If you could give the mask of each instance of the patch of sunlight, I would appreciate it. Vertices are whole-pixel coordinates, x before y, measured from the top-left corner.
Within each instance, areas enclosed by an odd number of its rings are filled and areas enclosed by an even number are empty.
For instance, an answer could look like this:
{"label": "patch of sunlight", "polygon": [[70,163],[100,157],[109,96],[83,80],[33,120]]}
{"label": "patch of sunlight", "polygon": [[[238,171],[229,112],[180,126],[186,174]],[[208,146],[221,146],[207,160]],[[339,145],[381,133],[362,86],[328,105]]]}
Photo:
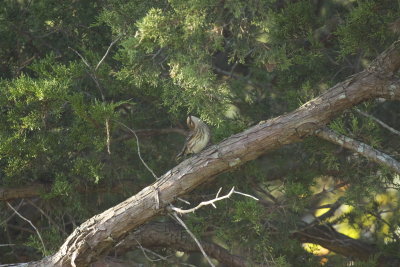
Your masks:
{"label": "patch of sunlight", "polygon": [[389,226],[387,224],[383,224],[380,231],[384,234],[387,235],[388,235],[391,230]]}
{"label": "patch of sunlight", "polygon": [[381,205],[385,205],[389,203],[390,200],[391,202],[391,196],[388,194],[377,194],[375,198],[377,202]]}
{"label": "patch of sunlight", "polygon": [[[315,215],[317,217],[321,216],[322,215],[330,210],[330,208],[322,208],[324,209],[320,209],[316,210]],[[326,204],[330,204],[332,202],[328,201],[323,201],[322,203],[321,201],[321,206]]]}
{"label": "patch of sunlight", "polygon": [[351,227],[348,223],[341,223],[343,224],[336,225],[335,228],[338,232],[347,236],[351,238],[356,239],[360,238],[360,231]]}
{"label": "patch of sunlight", "polygon": [[363,59],[359,62],[361,62],[361,66],[365,67],[364,68],[370,65],[371,61],[366,59]]}
{"label": "patch of sunlight", "polygon": [[[335,229],[340,233],[348,236],[351,238],[358,239],[360,236],[360,230],[356,229],[354,229],[350,224],[349,226],[348,220],[344,220],[343,222],[334,226]],[[344,204],[338,209],[338,213],[340,210],[340,214],[343,214],[351,212],[354,208],[353,206],[348,205]]]}
{"label": "patch of sunlight", "polygon": [[341,206],[340,209],[341,213],[346,213],[351,212],[354,208],[354,207],[350,205],[345,204]]}
{"label": "patch of sunlight", "polygon": [[[326,192],[321,200],[318,205],[321,206],[328,205],[334,203],[344,194],[344,190],[343,187],[335,189],[336,183],[332,178],[333,177],[326,176],[322,176],[316,179],[316,183],[312,186],[311,185],[310,189],[314,194],[318,194],[324,192],[322,191],[326,191]],[[318,209],[316,210],[314,216],[318,217],[322,215],[330,210],[330,206],[326,208]],[[336,214],[340,214],[344,212],[341,208],[339,210],[334,213]],[[334,219],[338,216],[337,215],[330,217],[330,220]],[[327,193],[330,192],[332,193]]]}
{"label": "patch of sunlight", "polygon": [[227,108],[224,115],[226,115],[224,116],[230,119],[234,119],[238,117],[239,117],[240,113],[240,111],[238,107],[232,104],[228,104],[227,107]]}
{"label": "patch of sunlight", "polygon": [[318,87],[320,91],[324,91],[328,89],[329,87],[330,86],[326,83],[320,83],[319,85],[318,83]]}
{"label": "patch of sunlight", "polygon": [[257,41],[263,43],[267,43],[271,40],[268,39],[270,39],[268,34],[266,33],[262,33],[260,34],[256,37],[256,39]]}
{"label": "patch of sunlight", "polygon": [[303,243],[302,246],[306,251],[318,256],[320,256],[327,255],[330,251],[322,246],[311,243]]}
{"label": "patch of sunlight", "polygon": [[185,253],[181,251],[176,251],[175,256],[179,258],[184,256]]}
{"label": "patch of sunlight", "polygon": [[[384,242],[385,244],[392,243],[396,241],[395,239],[388,236],[384,237]],[[394,234],[398,236],[399,234],[400,236],[400,226],[398,227],[394,230]]]}
{"label": "patch of sunlight", "polygon": [[55,24],[54,21],[50,20],[47,20],[43,23],[45,23],[45,25],[52,27],[54,27]]}

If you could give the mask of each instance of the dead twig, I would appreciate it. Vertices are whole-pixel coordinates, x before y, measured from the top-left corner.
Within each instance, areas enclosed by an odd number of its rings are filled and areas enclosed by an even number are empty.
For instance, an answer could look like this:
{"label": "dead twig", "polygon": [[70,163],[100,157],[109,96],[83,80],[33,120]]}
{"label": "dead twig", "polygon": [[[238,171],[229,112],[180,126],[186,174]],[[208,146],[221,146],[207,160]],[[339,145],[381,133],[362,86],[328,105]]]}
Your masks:
{"label": "dead twig", "polygon": [[394,134],[400,135],[400,131],[397,130],[391,127],[385,123],[373,116],[369,114],[358,109],[355,109],[355,111],[364,116],[371,119],[379,124],[383,127],[388,130]]}
{"label": "dead twig", "polygon": [[158,177],[153,171],[146,163],[143,159],[140,152],[140,146],[139,139],[137,135],[134,130],[129,127],[123,123],[116,120],[113,120],[128,130],[132,133],[133,133],[136,139],[137,143],[137,152],[140,159],[143,164],[147,169],[153,176],[157,181]]}
{"label": "dead twig", "polygon": [[186,225],[179,217],[175,211],[171,216],[180,224],[182,225],[187,232],[192,238],[195,241],[203,255],[207,260],[210,266],[215,267],[215,266],[204,250],[201,244],[197,239],[195,236],[189,229]]}
{"label": "dead twig", "polygon": [[218,191],[215,198],[211,200],[201,202],[200,204],[193,208],[185,210],[170,205],[170,209],[174,211],[171,216],[178,222],[182,225],[189,235],[191,236],[198,246],[203,255],[207,260],[210,265],[210,266],[214,267],[215,265],[213,264],[200,243],[195,236],[189,229],[183,221],[179,218],[178,213],[183,214],[190,213],[195,211],[203,206],[212,205],[215,209],[216,207],[214,203],[223,199],[229,198],[234,193],[249,197],[254,199],[258,201],[256,197],[237,191],[234,190],[234,187],[230,190],[228,194],[225,195],[220,197],[219,195],[222,189],[222,186]]}
{"label": "dead twig", "polygon": [[[98,69],[105,59],[109,53],[112,47],[116,42],[120,40],[121,37],[117,37],[114,41],[112,41],[101,60],[97,63],[96,67],[93,68],[88,62],[79,52],[74,49],[70,47],[68,48],[70,49],[76,53],[82,60],[84,64],[88,67],[89,71],[89,75],[95,83],[100,93],[103,103],[106,100],[103,91],[96,73]],[[105,121],[106,133],[107,137],[106,141],[108,154],[111,154],[110,145],[111,141],[110,140],[110,132],[109,121],[108,117]]]}
{"label": "dead twig", "polygon": [[100,60],[94,69],[95,73],[99,67],[107,56],[111,49],[114,44],[121,39],[121,36],[117,37],[114,41],[112,41],[105,53],[101,60]]}
{"label": "dead twig", "polygon": [[14,208],[9,202],[6,202],[6,203],[10,209],[11,209],[22,219],[29,223],[36,232],[41,242],[43,249],[44,254],[48,253],[47,252],[46,248],[43,241],[42,237],[40,233],[33,223],[29,220],[23,216],[15,209]]}
{"label": "dead twig", "polygon": [[259,199],[253,196],[237,191],[233,190],[236,188],[232,187],[232,188],[229,192],[229,193],[225,195],[220,197],[219,195],[222,189],[222,186],[218,191],[215,198],[207,201],[204,201],[199,204],[195,207],[190,209],[185,210],[172,206],[171,209],[176,212],[180,214],[184,214],[191,213],[204,206],[211,205],[215,208],[216,208],[215,204],[214,203],[221,200],[228,198],[233,194],[239,194],[248,197],[253,198],[253,199],[258,201]]}

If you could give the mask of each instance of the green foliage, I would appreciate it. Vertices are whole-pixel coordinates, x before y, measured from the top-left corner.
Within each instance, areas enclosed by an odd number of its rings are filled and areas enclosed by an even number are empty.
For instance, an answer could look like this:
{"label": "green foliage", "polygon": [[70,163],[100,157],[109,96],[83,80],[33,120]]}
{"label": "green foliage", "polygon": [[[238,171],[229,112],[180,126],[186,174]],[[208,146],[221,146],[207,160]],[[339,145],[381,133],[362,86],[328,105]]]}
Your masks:
{"label": "green foliage", "polygon": [[397,17],[396,7],[398,8],[396,1],[381,1],[366,0],[364,1],[357,1],[357,6],[351,11],[343,24],[338,28],[337,33],[339,37],[341,47],[340,51],[341,57],[351,54],[355,54],[361,51],[369,55],[376,55],[376,49],[382,47],[390,41],[394,40],[394,36],[390,34],[388,24],[394,21]]}
{"label": "green foliage", "polygon": [[40,235],[44,242],[51,245],[51,247],[43,247],[42,243],[38,236],[36,235],[31,235],[25,244],[25,245],[36,249],[46,256],[49,256],[55,253],[58,249],[58,244],[59,244],[63,241],[63,237],[59,235],[59,230],[53,227],[52,227],[47,230],[43,231]]}
{"label": "green foliage", "polygon": [[68,181],[67,178],[60,175],[58,175],[55,180],[52,186],[51,192],[47,194],[46,194],[42,197],[49,199],[60,197],[68,197],[73,191],[73,189],[71,185]]}
{"label": "green foliage", "polygon": [[[25,223],[16,218],[9,222],[11,214],[7,209],[0,213],[0,239],[10,238],[10,242],[35,249],[32,258],[53,253],[72,230],[86,219],[116,204],[152,183],[154,178],[143,165],[136,151],[140,148],[142,158],[159,176],[176,165],[175,157],[183,145],[184,137],[164,130],[172,127],[183,129],[187,114],[198,116],[210,125],[214,143],[267,119],[290,112],[349,76],[359,71],[398,36],[390,28],[399,13],[398,1],[383,0],[331,1],[302,0],[298,1],[252,0],[208,1],[192,0],[158,0],[56,1],[52,0],[22,1],[6,0],[0,14],[0,181],[1,189],[40,185],[44,188],[36,202],[40,209],[22,206],[20,211],[39,228],[47,249],[45,253],[37,236],[30,233],[10,230],[12,223]],[[396,255],[399,245],[396,231],[400,220],[398,205],[399,178],[393,171],[369,161],[357,154],[311,136],[298,144],[286,146],[224,174],[185,197],[193,204],[215,197],[216,187],[228,191],[233,185],[239,191],[255,195],[259,202],[235,194],[229,199],[216,203],[217,210],[205,208],[183,218],[191,230],[201,239],[209,238],[258,265],[269,264],[279,266],[319,266],[322,257],[332,266],[363,265],[355,259],[351,262],[339,254],[330,254],[320,257],[306,251],[293,233],[304,228],[306,215],[315,215],[319,205],[331,204],[339,199],[352,208],[323,221],[338,227],[344,224],[346,229],[375,244],[380,255]],[[334,131],[367,144],[398,158],[400,138],[354,110],[347,110],[328,125]],[[369,102],[358,107],[399,130],[400,106],[396,103]],[[0,247],[0,254],[17,255],[16,250]],[[138,132],[139,142],[134,137],[121,123]],[[325,191],[342,183],[347,184],[330,192]]]}
{"label": "green foliage", "polygon": [[248,201],[237,201],[235,204],[236,213],[234,214],[233,219],[234,222],[248,221],[251,225],[251,229],[257,234],[259,234],[262,229],[262,225],[260,224],[260,220],[259,216],[261,211],[260,209],[261,207],[254,201],[250,200]]}

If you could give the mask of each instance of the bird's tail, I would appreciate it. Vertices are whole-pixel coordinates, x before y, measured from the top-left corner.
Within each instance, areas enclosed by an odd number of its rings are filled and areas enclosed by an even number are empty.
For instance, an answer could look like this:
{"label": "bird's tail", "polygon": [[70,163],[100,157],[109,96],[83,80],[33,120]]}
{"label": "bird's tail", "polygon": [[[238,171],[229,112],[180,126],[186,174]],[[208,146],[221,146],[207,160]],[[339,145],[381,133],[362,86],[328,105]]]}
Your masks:
{"label": "bird's tail", "polygon": [[185,152],[185,147],[184,147],[181,152],[177,155],[175,159],[177,162],[181,161]]}

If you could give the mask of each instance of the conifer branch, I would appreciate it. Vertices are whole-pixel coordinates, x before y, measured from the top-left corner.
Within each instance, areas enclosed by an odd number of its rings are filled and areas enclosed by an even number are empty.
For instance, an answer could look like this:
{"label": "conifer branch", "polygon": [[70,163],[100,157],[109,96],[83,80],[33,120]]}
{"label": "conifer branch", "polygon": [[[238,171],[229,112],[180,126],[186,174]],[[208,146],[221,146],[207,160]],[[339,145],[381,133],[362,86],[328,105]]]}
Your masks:
{"label": "conifer branch", "polygon": [[113,120],[128,130],[135,136],[137,144],[137,152],[140,159],[143,164],[146,168],[153,176],[157,181],[158,177],[154,172],[146,163],[143,159],[141,155],[140,148],[139,138],[134,130],[123,123],[119,121],[115,120]]}
{"label": "conifer branch", "polygon": [[382,121],[371,115],[358,109],[355,109],[355,111],[364,116],[371,119],[379,124],[383,127],[388,130],[394,134],[399,135],[400,137],[400,131],[397,130],[391,127]]}
{"label": "conifer branch", "polygon": [[[317,97],[290,113],[260,123],[240,133],[236,134],[182,162],[177,166],[168,171],[150,186],[144,188],[134,196],[82,223],[67,239],[56,254],[43,260],[40,264],[61,265],[70,264],[72,259],[79,265],[87,265],[106,253],[130,231],[149,221],[156,216],[165,212],[166,207],[178,197],[188,193],[209,179],[282,146],[301,141],[307,136],[314,135],[316,130],[323,127],[342,112],[364,101],[376,98],[384,98],[393,100],[400,99],[400,81],[393,75],[400,67],[400,42],[396,42],[375,59],[369,68],[332,87]],[[154,192],[155,188],[159,195],[159,203],[154,203]]]}
{"label": "conifer branch", "polygon": [[339,145],[343,147],[351,150],[367,158],[368,159],[388,167],[400,174],[400,162],[399,162],[390,156],[366,144],[335,132],[325,127],[320,129],[315,132],[316,136],[328,141]]}
{"label": "conifer branch", "polygon": [[121,36],[117,37],[114,41],[113,40],[107,49],[104,55],[98,63],[94,69],[95,73],[99,67],[102,63],[109,53],[113,45],[121,39]]}

